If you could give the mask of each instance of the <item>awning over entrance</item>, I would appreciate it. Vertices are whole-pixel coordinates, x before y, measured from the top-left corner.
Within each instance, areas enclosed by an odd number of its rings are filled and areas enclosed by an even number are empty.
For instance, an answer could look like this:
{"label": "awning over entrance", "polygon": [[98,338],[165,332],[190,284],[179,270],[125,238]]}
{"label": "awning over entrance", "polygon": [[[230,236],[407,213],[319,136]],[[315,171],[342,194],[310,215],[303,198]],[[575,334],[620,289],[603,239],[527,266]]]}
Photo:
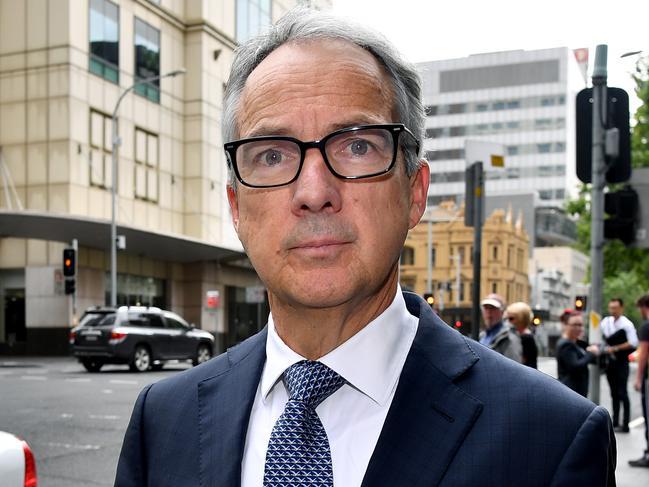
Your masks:
{"label": "awning over entrance", "polygon": [[[70,242],[76,238],[81,246],[110,251],[110,221],[70,215],[36,212],[28,210],[18,211],[10,211],[0,210],[0,237],[26,238]],[[200,240],[178,235],[165,234],[122,225],[117,225],[117,234],[126,236],[126,252],[166,261],[184,263],[200,261],[234,262],[246,259],[244,252],[223,248]]]}

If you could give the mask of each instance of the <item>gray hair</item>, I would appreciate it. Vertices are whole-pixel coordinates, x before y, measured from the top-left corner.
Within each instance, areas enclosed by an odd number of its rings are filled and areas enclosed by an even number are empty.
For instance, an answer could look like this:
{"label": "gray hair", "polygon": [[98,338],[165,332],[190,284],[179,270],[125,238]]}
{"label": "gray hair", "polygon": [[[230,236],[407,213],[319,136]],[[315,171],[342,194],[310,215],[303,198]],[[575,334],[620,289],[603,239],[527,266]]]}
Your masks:
{"label": "gray hair", "polygon": [[[404,60],[392,44],[381,34],[343,18],[302,7],[298,7],[290,11],[264,34],[250,40],[237,48],[224,95],[222,134],[224,143],[239,138],[238,115],[242,93],[247,79],[252,72],[270,53],[287,42],[324,39],[338,39],[352,43],[370,52],[384,68],[392,85],[395,109],[399,120],[393,121],[402,123],[412,132],[420,143],[420,152],[423,138],[425,117],[421,96],[421,79],[414,65]],[[420,167],[419,154],[414,151],[414,144],[409,144],[405,154],[407,175],[413,174]],[[228,164],[231,182],[233,182],[232,169]]]}

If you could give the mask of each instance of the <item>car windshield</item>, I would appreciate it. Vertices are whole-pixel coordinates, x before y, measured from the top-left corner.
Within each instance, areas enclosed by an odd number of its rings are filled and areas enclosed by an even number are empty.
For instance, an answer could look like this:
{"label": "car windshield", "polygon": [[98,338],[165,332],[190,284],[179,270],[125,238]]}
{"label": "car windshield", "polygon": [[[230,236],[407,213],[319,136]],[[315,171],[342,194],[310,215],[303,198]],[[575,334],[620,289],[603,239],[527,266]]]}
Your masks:
{"label": "car windshield", "polygon": [[91,327],[98,326],[110,325],[114,324],[116,315],[113,311],[112,313],[86,313],[81,320],[80,325],[85,326]]}

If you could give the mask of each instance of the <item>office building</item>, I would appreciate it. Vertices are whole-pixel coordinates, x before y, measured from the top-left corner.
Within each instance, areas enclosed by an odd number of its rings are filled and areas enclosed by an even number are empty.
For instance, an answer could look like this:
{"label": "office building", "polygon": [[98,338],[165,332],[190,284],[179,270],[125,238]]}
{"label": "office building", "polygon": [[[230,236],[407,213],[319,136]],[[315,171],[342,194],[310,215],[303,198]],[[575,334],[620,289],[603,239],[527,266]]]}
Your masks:
{"label": "office building", "polygon": [[[504,145],[505,168],[492,168],[485,160],[486,180],[486,195],[508,195],[533,193],[533,206],[562,207],[564,200],[575,191],[577,182],[575,172],[575,95],[585,84],[582,64],[578,63],[576,53],[566,47],[529,51],[522,50],[472,55],[466,58],[427,62],[418,65],[423,81],[427,117],[424,150],[431,167],[431,186],[429,192],[429,204],[434,205],[451,198],[459,202],[464,198],[464,173],[466,165],[476,161],[465,161],[465,140],[493,142]],[[583,50],[579,50],[580,58],[583,62]]]}
{"label": "office building", "polygon": [[[0,352],[65,353],[68,331],[87,307],[111,303],[111,254],[113,111],[116,115],[118,140],[116,218],[118,235],[125,237],[125,247],[117,257],[117,303],[149,305],[170,309],[217,336],[218,351],[258,330],[265,322],[268,309],[262,284],[247,259],[232,227],[225,190],[227,178],[220,123],[224,85],[237,43],[259,33],[299,1],[295,0],[0,0],[0,306]],[[66,295],[61,253],[76,239],[78,246],[75,295]],[[312,6],[329,6],[327,0],[306,2]],[[158,80],[134,85],[143,79],[160,76]],[[183,69],[187,73],[166,76]]]}

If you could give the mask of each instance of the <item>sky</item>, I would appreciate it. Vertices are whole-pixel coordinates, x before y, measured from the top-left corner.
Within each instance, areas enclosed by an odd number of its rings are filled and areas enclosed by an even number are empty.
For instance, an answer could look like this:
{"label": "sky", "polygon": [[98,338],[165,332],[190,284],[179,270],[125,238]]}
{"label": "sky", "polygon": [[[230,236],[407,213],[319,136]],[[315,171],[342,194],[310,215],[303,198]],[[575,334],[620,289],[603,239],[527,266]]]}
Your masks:
{"label": "sky", "polygon": [[643,55],[649,55],[649,0],[516,0],[333,0],[334,11],[378,30],[391,40],[410,61],[417,62],[464,57],[472,54],[521,49],[529,50],[557,47],[590,48],[590,72],[595,59],[595,45],[608,44],[608,85],[623,88],[629,93],[631,109],[635,109],[639,103],[633,91],[634,83],[630,76],[634,69],[637,56],[619,58],[622,54],[632,51],[643,51]]}

